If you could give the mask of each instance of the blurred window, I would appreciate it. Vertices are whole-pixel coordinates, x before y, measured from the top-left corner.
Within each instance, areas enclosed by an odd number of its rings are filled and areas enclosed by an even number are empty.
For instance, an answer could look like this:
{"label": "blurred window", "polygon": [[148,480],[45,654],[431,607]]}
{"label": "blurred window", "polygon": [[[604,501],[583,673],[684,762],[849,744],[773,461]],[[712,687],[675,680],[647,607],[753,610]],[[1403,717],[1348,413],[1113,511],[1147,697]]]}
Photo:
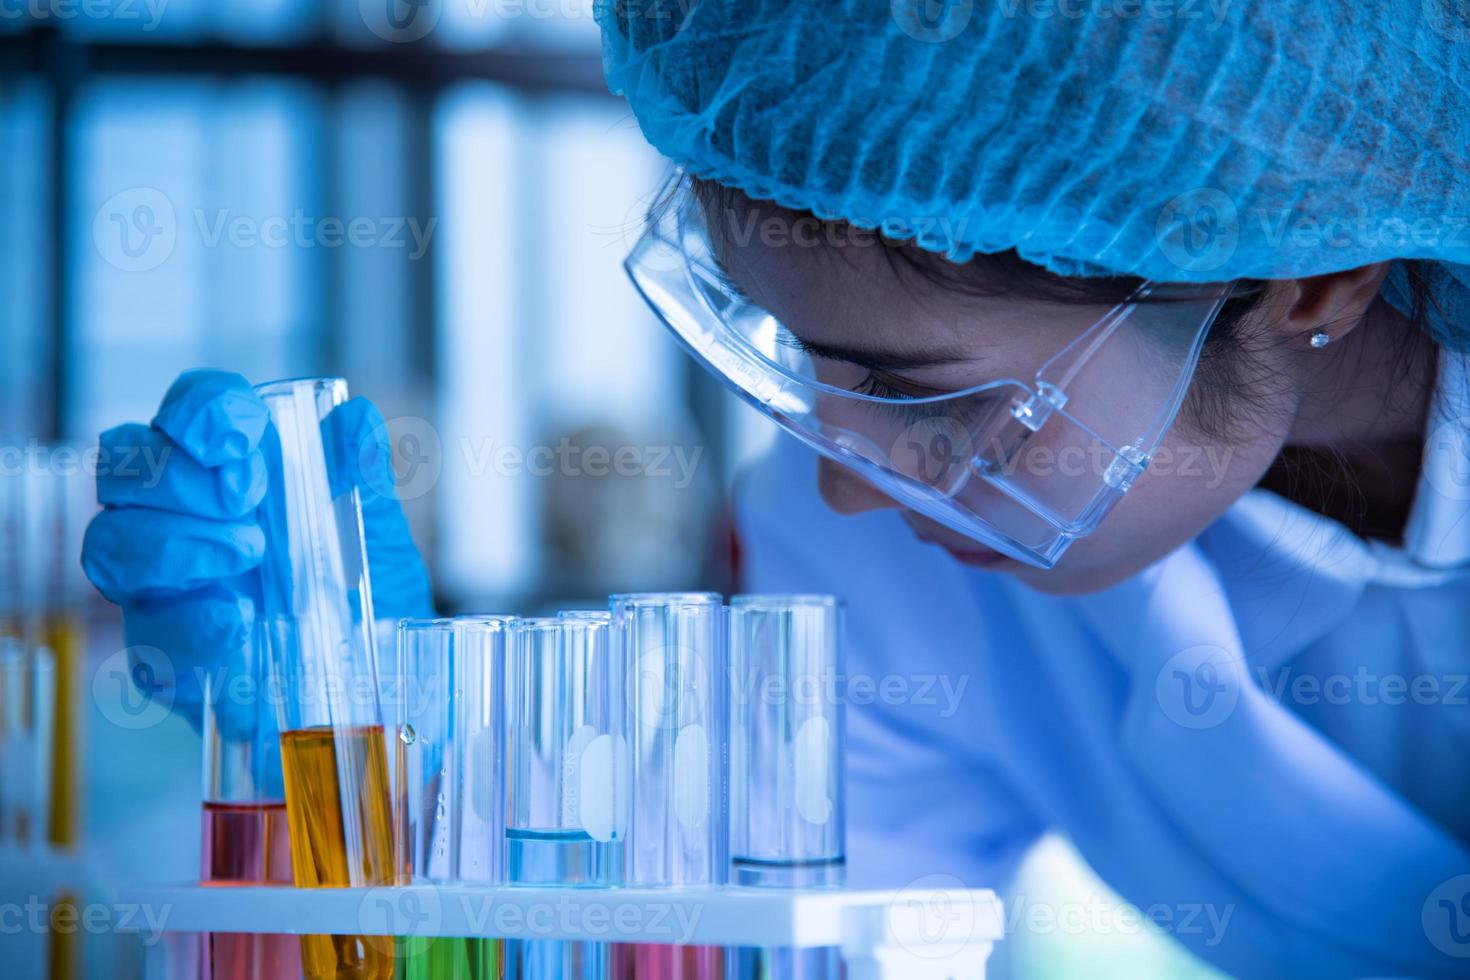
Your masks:
{"label": "blurred window", "polygon": [[735,459],[756,451],[768,435],[681,354],[627,284],[620,264],[667,169],[646,145],[625,105],[604,91],[591,0],[24,0],[0,16],[0,197],[1,431],[86,441],[121,421],[149,419],[171,378],[191,366],[227,367],[255,380],[320,373],[342,374],[388,416],[405,505],[447,608],[551,602],[629,588],[720,586],[721,490]]}

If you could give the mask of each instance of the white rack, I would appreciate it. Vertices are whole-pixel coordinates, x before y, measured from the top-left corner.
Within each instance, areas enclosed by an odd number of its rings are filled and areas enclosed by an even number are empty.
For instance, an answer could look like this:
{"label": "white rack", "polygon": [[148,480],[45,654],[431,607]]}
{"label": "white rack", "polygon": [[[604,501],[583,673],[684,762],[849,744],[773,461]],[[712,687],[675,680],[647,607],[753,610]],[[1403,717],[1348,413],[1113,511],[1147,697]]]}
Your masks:
{"label": "white rack", "polygon": [[[155,923],[171,936],[215,931],[232,933],[402,935],[775,947],[841,947],[849,980],[984,980],[986,958],[1004,930],[1000,901],[988,890],[914,888],[895,891],[785,890],[730,887],[670,889],[620,888],[599,889],[418,885],[403,887],[309,889],[191,885],[128,890],[119,898],[139,908],[131,927],[142,934]],[[144,935],[149,951],[149,977],[164,980],[183,977],[193,945]]]}

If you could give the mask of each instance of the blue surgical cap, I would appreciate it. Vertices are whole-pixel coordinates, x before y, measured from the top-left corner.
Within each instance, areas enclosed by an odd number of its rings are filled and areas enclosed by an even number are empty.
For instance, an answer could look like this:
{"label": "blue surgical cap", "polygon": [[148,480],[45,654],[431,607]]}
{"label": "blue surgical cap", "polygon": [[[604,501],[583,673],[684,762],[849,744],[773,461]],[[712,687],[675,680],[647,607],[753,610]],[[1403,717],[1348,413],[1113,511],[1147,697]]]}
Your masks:
{"label": "blue surgical cap", "polygon": [[[1418,268],[1437,306],[1429,325],[1441,342],[1470,348],[1470,27],[1457,0],[1065,0],[598,0],[609,87],[626,96],[649,142],[689,172],[797,210],[878,229],[959,261],[1008,249],[1061,275],[1128,275],[1165,282],[1308,277],[1386,260],[1428,260]],[[1402,308],[1407,304],[1407,269],[1396,261],[1384,294]]]}

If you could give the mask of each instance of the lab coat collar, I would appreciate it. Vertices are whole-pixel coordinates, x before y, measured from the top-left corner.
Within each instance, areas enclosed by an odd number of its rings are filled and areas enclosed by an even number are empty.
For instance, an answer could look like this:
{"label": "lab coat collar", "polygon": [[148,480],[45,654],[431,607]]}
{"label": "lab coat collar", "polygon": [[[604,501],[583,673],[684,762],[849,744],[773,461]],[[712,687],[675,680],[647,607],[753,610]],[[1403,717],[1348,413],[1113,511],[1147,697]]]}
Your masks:
{"label": "lab coat collar", "polygon": [[1470,355],[1442,352],[1439,375],[1416,495],[1401,547],[1360,539],[1337,522],[1266,491],[1250,491],[1200,537],[1135,578],[1084,602],[1096,627],[1107,625],[1109,636],[1126,636],[1112,620],[1125,608],[1136,607],[1166,582],[1198,607],[1217,591],[1227,599],[1240,645],[1253,664],[1267,668],[1281,665],[1341,622],[1352,611],[1369,585],[1403,589],[1431,588],[1470,574]]}
{"label": "lab coat collar", "polygon": [[1439,378],[1437,396],[1429,417],[1423,463],[1414,508],[1405,529],[1405,557],[1416,567],[1433,570],[1465,568],[1470,565],[1470,354],[1442,352],[1439,361]]}

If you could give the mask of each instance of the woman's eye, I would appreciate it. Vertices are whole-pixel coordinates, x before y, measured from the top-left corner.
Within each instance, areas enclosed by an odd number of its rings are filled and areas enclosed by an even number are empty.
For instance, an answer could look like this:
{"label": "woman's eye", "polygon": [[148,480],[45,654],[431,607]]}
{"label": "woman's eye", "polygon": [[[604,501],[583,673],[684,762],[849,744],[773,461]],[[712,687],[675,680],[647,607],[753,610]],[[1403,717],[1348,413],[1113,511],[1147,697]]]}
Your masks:
{"label": "woman's eye", "polygon": [[854,389],[857,393],[886,400],[885,404],[878,407],[881,412],[906,424],[924,420],[938,414],[952,413],[956,407],[946,402],[928,400],[935,392],[920,393],[902,388],[875,375],[870,372]]}
{"label": "woman's eye", "polygon": [[878,398],[901,400],[911,399],[916,396],[902,391],[870,373],[854,389],[857,393]]}
{"label": "woman's eye", "polygon": [[950,392],[916,384],[906,385],[898,380],[888,380],[875,373],[869,372],[854,390],[868,396],[899,401],[917,401],[951,393]]}

